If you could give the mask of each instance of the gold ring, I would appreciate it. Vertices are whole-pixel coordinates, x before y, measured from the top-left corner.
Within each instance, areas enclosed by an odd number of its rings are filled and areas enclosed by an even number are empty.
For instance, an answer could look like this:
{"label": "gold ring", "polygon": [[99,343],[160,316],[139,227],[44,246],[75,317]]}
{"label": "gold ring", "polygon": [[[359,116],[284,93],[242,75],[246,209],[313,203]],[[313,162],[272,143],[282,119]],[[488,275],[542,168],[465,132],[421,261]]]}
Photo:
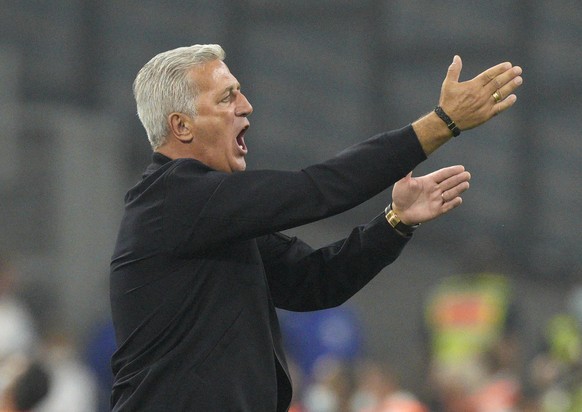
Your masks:
{"label": "gold ring", "polygon": [[502,99],[501,94],[500,95],[499,90],[496,90],[492,95],[495,101],[495,103],[498,103],[503,100]]}

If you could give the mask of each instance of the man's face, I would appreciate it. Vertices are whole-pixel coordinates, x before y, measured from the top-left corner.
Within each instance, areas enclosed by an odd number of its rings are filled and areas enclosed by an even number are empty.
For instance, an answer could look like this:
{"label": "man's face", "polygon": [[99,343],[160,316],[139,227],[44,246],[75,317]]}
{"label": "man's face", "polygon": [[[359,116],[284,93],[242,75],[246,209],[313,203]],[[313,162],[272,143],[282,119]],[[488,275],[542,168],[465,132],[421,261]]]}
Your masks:
{"label": "man's face", "polygon": [[215,60],[193,68],[190,74],[191,78],[198,87],[199,93],[196,103],[197,115],[192,119],[191,130],[196,151],[196,158],[213,169],[230,173],[245,170],[246,166],[245,156],[248,151],[244,139],[245,132],[250,124],[246,116],[251,114],[253,109],[246,97],[241,93],[240,86],[237,80],[230,72],[225,63],[219,60]]}

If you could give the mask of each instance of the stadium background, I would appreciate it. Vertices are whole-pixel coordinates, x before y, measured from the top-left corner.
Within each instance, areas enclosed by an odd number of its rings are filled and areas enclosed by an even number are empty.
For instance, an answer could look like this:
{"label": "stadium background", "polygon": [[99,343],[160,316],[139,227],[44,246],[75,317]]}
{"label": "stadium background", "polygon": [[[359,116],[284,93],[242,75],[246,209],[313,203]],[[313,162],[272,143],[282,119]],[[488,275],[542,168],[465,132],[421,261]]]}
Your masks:
{"label": "stadium background", "polygon": [[[400,258],[350,302],[363,319],[367,351],[388,360],[411,384],[422,371],[418,333],[424,295],[442,276],[485,269],[505,272],[517,284],[518,302],[523,311],[523,330],[532,346],[523,348],[532,352],[545,320],[563,308],[569,291],[582,281],[580,202],[582,198],[582,115],[582,47],[582,7],[578,1],[504,0],[487,1],[323,0],[314,1],[216,0],[180,2],[160,1],[0,0],[0,226],[0,249],[17,257],[22,293],[36,312],[44,330],[61,330],[81,344],[95,323],[108,318],[108,263],[121,213],[123,194],[139,177],[150,156],[150,148],[135,112],[130,86],[139,68],[157,52],[192,43],[221,43],[227,52],[227,62],[255,109],[247,138],[249,167],[295,169],[324,159],[378,131],[404,126],[435,106],[444,74],[455,53],[463,57],[462,81],[498,62],[508,60],[524,68],[524,86],[519,90],[517,106],[477,130],[461,134],[417,169],[418,174],[451,164],[464,164],[473,176],[471,189],[464,197],[464,206],[439,220],[423,226]],[[390,200],[389,191],[340,216],[291,231],[316,246],[345,235],[352,225],[368,221]]]}

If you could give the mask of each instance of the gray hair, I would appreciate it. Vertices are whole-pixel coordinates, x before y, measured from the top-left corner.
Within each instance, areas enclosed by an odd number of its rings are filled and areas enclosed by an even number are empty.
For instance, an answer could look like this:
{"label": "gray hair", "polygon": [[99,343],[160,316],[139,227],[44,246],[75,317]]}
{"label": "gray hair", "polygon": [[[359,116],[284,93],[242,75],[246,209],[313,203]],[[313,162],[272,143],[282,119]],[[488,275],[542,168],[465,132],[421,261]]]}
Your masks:
{"label": "gray hair", "polygon": [[196,85],[192,83],[188,73],[193,67],[214,60],[225,60],[225,51],[218,45],[194,45],[187,47],[181,47],[161,53],[152,58],[138,73],[133,85],[133,90],[139,118],[147,133],[148,138],[153,149],[158,149],[165,141],[170,132],[167,117],[171,112],[179,112],[192,116],[196,116],[196,107],[195,103],[198,93]]}

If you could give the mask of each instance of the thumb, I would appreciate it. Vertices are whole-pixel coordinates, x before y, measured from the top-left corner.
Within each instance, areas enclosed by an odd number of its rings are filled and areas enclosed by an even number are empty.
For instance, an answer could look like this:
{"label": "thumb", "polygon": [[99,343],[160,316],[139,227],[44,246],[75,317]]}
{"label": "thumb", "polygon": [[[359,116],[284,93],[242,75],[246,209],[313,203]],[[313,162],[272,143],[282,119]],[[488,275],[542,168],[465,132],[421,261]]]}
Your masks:
{"label": "thumb", "polygon": [[411,180],[412,178],[412,171],[408,173],[405,177],[400,180],[403,182],[407,182]]}
{"label": "thumb", "polygon": [[451,81],[458,82],[462,68],[462,61],[460,57],[461,56],[455,55],[451,64],[448,69],[445,81]]}
{"label": "thumb", "polygon": [[409,186],[411,181],[412,181],[412,171],[405,176],[399,180],[395,182],[394,186],[393,187],[393,193],[396,191],[405,190]]}

